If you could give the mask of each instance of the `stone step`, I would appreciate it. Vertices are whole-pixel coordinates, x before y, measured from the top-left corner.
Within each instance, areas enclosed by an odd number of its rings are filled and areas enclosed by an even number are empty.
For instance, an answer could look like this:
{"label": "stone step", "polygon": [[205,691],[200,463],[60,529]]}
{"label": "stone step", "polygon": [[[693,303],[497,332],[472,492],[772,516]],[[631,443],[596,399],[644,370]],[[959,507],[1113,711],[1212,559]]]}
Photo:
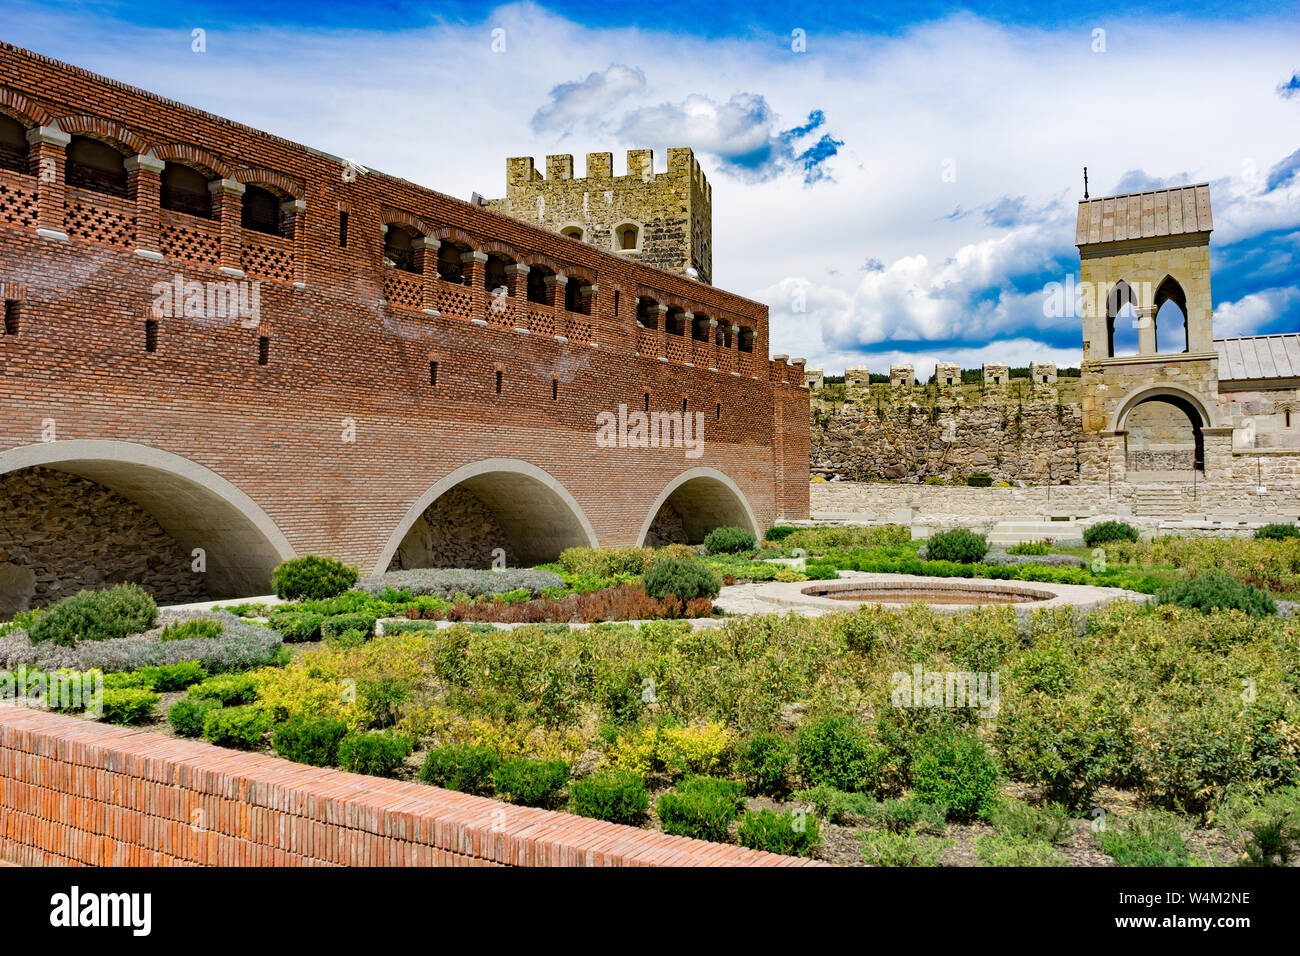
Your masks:
{"label": "stone step", "polygon": [[1080,527],[1075,521],[1058,521],[1023,519],[1009,519],[997,523],[985,537],[992,544],[1007,545],[1039,541],[1050,538],[1056,541],[1083,537]]}

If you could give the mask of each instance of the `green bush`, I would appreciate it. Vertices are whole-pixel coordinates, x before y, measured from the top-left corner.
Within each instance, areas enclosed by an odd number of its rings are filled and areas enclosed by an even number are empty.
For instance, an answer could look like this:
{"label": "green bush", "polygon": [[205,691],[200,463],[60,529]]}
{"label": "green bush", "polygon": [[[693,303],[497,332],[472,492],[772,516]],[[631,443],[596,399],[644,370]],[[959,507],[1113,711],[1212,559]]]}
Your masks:
{"label": "green bush", "polygon": [[153,690],[164,692],[172,692],[181,690],[207,679],[208,675],[202,664],[197,661],[182,661],[175,664],[141,668],[138,672],[148,683]]}
{"label": "green bush", "polygon": [[792,526],[772,526],[764,535],[765,540],[778,544],[783,541],[790,535],[796,532],[798,529]]}
{"label": "green bush", "polygon": [[254,706],[236,706],[216,709],[209,712],[204,719],[202,732],[205,739],[216,745],[248,750],[260,748],[267,733],[271,728],[272,720],[269,714]]}
{"label": "green bush", "polygon": [[1064,807],[1058,804],[1048,804],[1039,808],[1008,797],[1000,797],[988,802],[980,814],[983,819],[996,829],[1021,840],[1044,843],[1064,843],[1069,837],[1071,832],[1068,813]]}
{"label": "green bush", "polygon": [[498,756],[489,748],[468,744],[449,744],[434,749],[429,752],[419,772],[419,778],[425,782],[446,789],[478,795],[488,795],[492,793],[493,777],[498,765]]}
{"label": "green bush", "polygon": [[188,693],[192,698],[214,700],[224,706],[251,704],[257,700],[256,680],[248,673],[228,673],[215,675],[190,687]]}
{"label": "green bush", "polygon": [[1004,832],[991,835],[983,835],[975,838],[974,845],[981,866],[992,867],[1059,867],[1068,865],[1066,858],[1049,844],[1028,839]]}
{"label": "green bush", "polygon": [[[351,613],[338,614],[327,617],[320,626],[320,633],[323,640],[340,642],[349,645],[362,643],[374,636],[377,616],[362,612]],[[357,634],[361,636],[357,641]]]}
{"label": "green bush", "polygon": [[642,577],[642,583],[645,590],[651,597],[661,600],[671,593],[684,603],[702,597],[711,599],[717,596],[721,586],[720,580],[714,572],[700,562],[689,558],[670,558],[657,561],[649,567]]}
{"label": "green bush", "polygon": [[502,762],[493,773],[493,783],[497,797],[515,804],[552,809],[560,805],[561,801],[560,793],[570,778],[570,767],[565,761],[528,758],[522,758]]}
{"label": "green bush", "polygon": [[341,740],[338,747],[338,766],[345,771],[381,777],[394,777],[412,751],[414,745],[412,739],[404,734],[386,731],[369,733],[365,732],[350,733]]}
{"label": "green bush", "polygon": [[1049,554],[1052,546],[1045,541],[1036,541],[1034,542],[1025,542],[1014,544],[1006,549],[1008,554],[1017,555],[1024,555],[1039,556]]}
{"label": "green bush", "polygon": [[717,842],[727,841],[730,824],[739,814],[744,804],[742,785],[734,781],[708,777],[691,777],[681,782],[671,791],[660,797],[656,809],[663,832]]}
{"label": "green bush", "polygon": [[952,841],[922,836],[909,832],[893,832],[888,830],[865,831],[858,834],[864,862],[871,866],[890,867],[929,867],[937,865],[944,852],[952,846]]}
{"label": "green bush", "polygon": [[339,743],[347,733],[347,726],[344,721],[326,717],[308,717],[300,715],[281,724],[275,728],[272,745],[277,755],[295,762],[316,766],[332,766],[337,763]]}
{"label": "green bush", "polygon": [[984,473],[974,473],[966,478],[966,484],[971,487],[989,487],[993,484],[990,476]]}
{"label": "green bush", "polygon": [[331,598],[342,593],[354,586],[358,579],[358,571],[333,558],[315,555],[308,555],[283,562],[274,569],[272,577],[273,590],[278,597],[287,600]]}
{"label": "green bush", "polygon": [[746,812],[738,828],[738,843],[749,848],[783,855],[811,857],[820,844],[819,823],[816,815],[799,812],[788,812],[776,813],[768,809]]}
{"label": "green bush", "polygon": [[154,707],[161,699],[161,695],[150,690],[139,688],[118,688],[112,689],[105,687],[102,692],[102,719],[107,722],[117,724],[135,724],[147,722],[152,719]]}
{"label": "green bush", "polygon": [[326,619],[326,615],[314,612],[274,610],[270,616],[271,625],[279,632],[286,643],[299,643],[319,641],[321,637],[322,624]]}
{"label": "green bush", "polygon": [[1093,547],[1113,541],[1123,541],[1136,542],[1140,539],[1138,530],[1131,525],[1125,522],[1111,520],[1092,525],[1084,531],[1084,542],[1089,547]]}
{"label": "green bush", "polygon": [[1286,866],[1290,864],[1300,846],[1300,788],[1290,788],[1263,797],[1258,803],[1250,802],[1243,812],[1231,813],[1227,822],[1243,854],[1242,865],[1261,867]]}
{"label": "green bush", "polygon": [[209,639],[218,637],[225,632],[220,622],[209,618],[196,618],[183,620],[173,621],[164,626],[158,638],[159,641],[170,641],[197,638]]}
{"label": "green bush", "polygon": [[753,550],[757,545],[753,534],[742,528],[731,526],[714,528],[706,537],[704,543],[706,552],[710,554],[743,552]]}
{"label": "green bush", "polygon": [[1271,595],[1262,589],[1237,581],[1223,573],[1211,572],[1186,580],[1177,582],[1159,592],[1156,599],[1158,604],[1170,604],[1207,613],[1215,609],[1240,610],[1252,616],[1260,617],[1277,614],[1277,606]]}
{"label": "green bush", "polygon": [[1173,867],[1190,865],[1192,861],[1185,839],[1183,823],[1174,814],[1161,811],[1146,811],[1124,819],[1112,817],[1107,819],[1105,828],[1098,837],[1101,849],[1113,858],[1117,866]]}
{"label": "green bush", "polygon": [[44,642],[73,648],[78,642],[111,640],[145,632],[154,626],[159,612],[153,598],[138,585],[127,583],[100,590],[83,590],[42,611],[35,619],[28,633],[30,640],[37,643]]}
{"label": "green bush", "polygon": [[967,529],[958,528],[936,533],[926,540],[927,557],[931,560],[946,561],[968,564],[979,562],[988,551],[988,544],[984,535],[975,533]]}
{"label": "green bush", "polygon": [[793,750],[785,737],[772,732],[759,732],[740,745],[737,754],[737,769],[745,781],[749,793],[782,798],[789,792],[789,769],[794,758]]}
{"label": "green bush", "polygon": [[892,799],[873,804],[867,808],[864,817],[872,826],[898,833],[918,831],[945,833],[948,808],[944,803],[929,803],[913,797],[904,800]]}
{"label": "green bush", "polygon": [[1254,538],[1258,540],[1268,539],[1277,540],[1300,537],[1300,528],[1294,524],[1271,523],[1258,528],[1254,534]]}
{"label": "green bush", "polygon": [[874,792],[879,786],[879,771],[885,760],[883,749],[874,744],[866,730],[850,717],[830,716],[804,726],[796,737],[796,756],[801,775],[809,786],[826,785],[845,792]]}
{"label": "green bush", "polygon": [[217,700],[186,697],[176,702],[168,711],[168,721],[177,735],[184,737],[198,737],[202,735],[205,720],[209,713],[220,708],[221,704]]}
{"label": "green bush", "polygon": [[847,793],[825,785],[820,785],[797,791],[792,795],[796,803],[808,803],[820,817],[828,822],[839,824],[849,824],[865,821],[877,805],[875,799],[868,795],[857,793]]}
{"label": "green bush", "polygon": [[628,771],[609,770],[600,772],[574,782],[570,787],[570,810],[577,815],[614,823],[633,824],[639,823],[649,806],[649,798],[641,777]]}
{"label": "green bush", "polygon": [[959,820],[967,820],[975,816],[996,791],[998,778],[996,761],[974,732],[945,727],[928,733],[920,740],[911,762],[911,796],[924,802],[946,804],[952,817]]}
{"label": "green bush", "polygon": [[606,578],[618,575],[640,575],[646,568],[650,549],[641,547],[607,548],[576,547],[566,549],[561,553],[556,562],[563,570],[571,574]]}

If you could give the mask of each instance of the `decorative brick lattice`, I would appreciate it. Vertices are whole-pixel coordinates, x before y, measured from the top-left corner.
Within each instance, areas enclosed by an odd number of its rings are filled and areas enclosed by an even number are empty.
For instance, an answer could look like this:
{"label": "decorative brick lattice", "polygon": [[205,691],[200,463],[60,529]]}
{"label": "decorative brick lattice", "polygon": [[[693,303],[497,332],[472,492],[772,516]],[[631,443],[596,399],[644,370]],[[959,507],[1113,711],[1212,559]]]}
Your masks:
{"label": "decorative brick lattice", "polygon": [[241,255],[241,266],[248,275],[277,282],[290,283],[294,281],[294,259],[290,240],[259,236],[255,240],[245,233]]}
{"label": "decorative brick lattice", "polygon": [[550,307],[534,303],[529,306],[529,328],[534,334],[551,335],[556,334],[556,324],[555,317]]}
{"label": "decorative brick lattice", "polygon": [[423,296],[423,276],[387,267],[384,282],[385,298],[391,307],[418,311],[422,308]]}
{"label": "decorative brick lattice", "polygon": [[220,263],[219,223],[188,217],[166,217],[160,225],[160,251],[166,258],[179,259],[214,266]]}
{"label": "decorative brick lattice", "polygon": [[566,317],[567,335],[570,341],[589,345],[592,339],[592,322],[582,315],[570,315]]}
{"label": "decorative brick lattice", "polygon": [[667,356],[670,361],[681,364],[684,364],[691,361],[691,355],[688,349],[688,342],[679,336],[668,335],[667,340]]}
{"label": "decorative brick lattice", "polygon": [[0,226],[23,228],[33,228],[37,223],[37,209],[35,178],[0,170]]}
{"label": "decorative brick lattice", "polygon": [[710,344],[706,342],[695,341],[693,344],[693,361],[696,366],[702,368],[708,368],[713,366],[713,353]]}
{"label": "decorative brick lattice", "polygon": [[735,352],[729,349],[719,348],[717,352],[717,367],[719,371],[729,373],[735,370]]}
{"label": "decorative brick lattice", "polygon": [[118,198],[77,189],[69,189],[65,215],[65,229],[71,239],[122,248],[129,248],[135,243],[134,208],[130,202]]}
{"label": "decorative brick lattice", "polygon": [[655,330],[638,327],[637,329],[636,348],[638,353],[644,356],[654,356],[657,348],[657,338]]}
{"label": "decorative brick lattice", "polygon": [[451,283],[439,280],[440,302],[439,310],[443,315],[468,320],[479,316],[472,290],[463,284]]}
{"label": "decorative brick lattice", "polygon": [[753,375],[755,367],[753,357],[751,353],[738,353],[738,369],[742,375]]}

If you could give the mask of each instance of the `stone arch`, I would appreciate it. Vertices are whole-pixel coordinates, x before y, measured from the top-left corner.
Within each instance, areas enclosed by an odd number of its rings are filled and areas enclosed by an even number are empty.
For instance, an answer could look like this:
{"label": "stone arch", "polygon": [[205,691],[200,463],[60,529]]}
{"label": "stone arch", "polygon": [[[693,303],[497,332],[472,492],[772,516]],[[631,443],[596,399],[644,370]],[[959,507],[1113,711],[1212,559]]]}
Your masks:
{"label": "stone arch", "polygon": [[197,547],[206,552],[206,584],[210,598],[219,599],[269,594],[272,571],[277,564],[295,555],[293,547],[266,512],[238,487],[211,470],[188,459],[148,446],[124,441],[79,439],[27,445],[0,452],[0,474],[38,467],[60,471],[89,480],[137,504],[154,519],[188,556]]}
{"label": "stone arch", "polygon": [[700,543],[713,528],[728,526],[741,527],[753,533],[757,539],[760,533],[752,508],[738,485],[724,473],[711,467],[696,467],[681,473],[666,486],[654,502],[638,534],[637,544],[644,546],[653,526],[665,506],[670,506],[680,518],[689,543]]}
{"label": "stone arch", "polygon": [[1167,274],[1157,287],[1151,309],[1156,345],[1156,352],[1160,351],[1161,338],[1160,313],[1164,305],[1171,304],[1177,308],[1183,317],[1182,325],[1183,347],[1172,351],[1186,352],[1190,350],[1190,328],[1188,318],[1188,305],[1185,290],[1180,282]]}
{"label": "stone arch", "polygon": [[[1206,470],[1204,429],[1215,427],[1210,406],[1189,389],[1172,385],[1158,385],[1137,389],[1121,403],[1114,420],[1115,430],[1124,436],[1125,472],[1158,471]],[[1186,418],[1186,432],[1178,415],[1173,415],[1174,423],[1169,423],[1167,411],[1163,422],[1157,410],[1159,406],[1170,406]],[[1151,444],[1151,435],[1157,436],[1155,445]]]}
{"label": "stone arch", "polygon": [[401,209],[385,205],[381,209],[381,220],[385,225],[398,224],[404,226],[412,237],[422,237],[441,238],[431,234],[430,228],[420,217]]}
{"label": "stone arch", "polygon": [[[614,252],[629,253],[642,252],[645,228],[643,223],[629,218],[625,218],[614,225],[611,231],[611,247]],[[630,233],[630,245],[628,237]]]}
{"label": "stone arch", "polygon": [[479,243],[473,236],[456,227],[440,227],[427,233],[428,237],[440,241],[450,241],[461,244],[471,250],[478,248]]}
{"label": "stone arch", "polygon": [[580,505],[562,484],[541,468],[520,459],[492,458],[465,465],[444,476],[412,503],[387,542],[374,567],[374,574],[386,571],[404,544],[411,545],[410,538],[429,507],[453,489],[464,489],[476,497],[493,515],[506,538],[500,545],[519,564],[530,565],[553,560],[565,548],[577,546],[597,547],[596,534]]}
{"label": "stone arch", "polygon": [[1106,302],[1106,311],[1107,357],[1116,357],[1116,321],[1122,311],[1127,307],[1131,307],[1135,310],[1135,314],[1140,315],[1138,311],[1142,306],[1137,294],[1127,281],[1121,279],[1108,292]]}
{"label": "stone arch", "polygon": [[230,177],[242,184],[262,187],[276,193],[286,199],[300,199],[304,197],[305,189],[302,183],[275,171],[256,167],[245,167],[233,171]]}
{"label": "stone arch", "polygon": [[61,116],[55,121],[60,129],[68,135],[80,135],[102,140],[114,146],[126,155],[142,154],[150,151],[150,144],[146,139],[133,131],[117,123],[98,117],[87,115]]}
{"label": "stone arch", "polygon": [[160,160],[182,164],[196,169],[214,178],[230,178],[230,169],[220,158],[205,150],[190,145],[173,143],[156,146],[153,151],[155,156]]}
{"label": "stone arch", "polygon": [[37,127],[49,124],[49,115],[47,111],[15,91],[4,87],[0,87],[0,111],[4,112],[30,127]]}
{"label": "stone arch", "polygon": [[518,259],[520,264],[527,265],[531,268],[540,268],[549,269],[552,273],[559,274],[563,273],[563,267],[559,262],[543,253],[521,253]]}
{"label": "stone arch", "polygon": [[1214,414],[1215,406],[1206,402],[1199,394],[1183,386],[1167,383],[1158,385],[1140,386],[1129,393],[1120,403],[1111,421],[1111,432],[1123,431],[1127,417],[1136,406],[1150,400],[1160,398],[1180,400],[1193,410],[1202,427],[1219,427],[1220,424]]}

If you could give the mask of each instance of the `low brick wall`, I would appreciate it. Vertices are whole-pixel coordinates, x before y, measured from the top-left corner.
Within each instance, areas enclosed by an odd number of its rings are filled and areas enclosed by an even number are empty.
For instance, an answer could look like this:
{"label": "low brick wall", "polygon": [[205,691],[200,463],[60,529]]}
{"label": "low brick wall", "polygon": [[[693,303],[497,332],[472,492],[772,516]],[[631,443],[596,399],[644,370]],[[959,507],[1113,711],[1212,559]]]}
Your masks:
{"label": "low brick wall", "polygon": [[698,866],[702,865],[803,866],[814,862],[684,838],[476,797],[422,785],[304,766],[269,756],[232,751],[202,743],[16,707],[0,707],[0,860],[26,865],[349,865]]}

